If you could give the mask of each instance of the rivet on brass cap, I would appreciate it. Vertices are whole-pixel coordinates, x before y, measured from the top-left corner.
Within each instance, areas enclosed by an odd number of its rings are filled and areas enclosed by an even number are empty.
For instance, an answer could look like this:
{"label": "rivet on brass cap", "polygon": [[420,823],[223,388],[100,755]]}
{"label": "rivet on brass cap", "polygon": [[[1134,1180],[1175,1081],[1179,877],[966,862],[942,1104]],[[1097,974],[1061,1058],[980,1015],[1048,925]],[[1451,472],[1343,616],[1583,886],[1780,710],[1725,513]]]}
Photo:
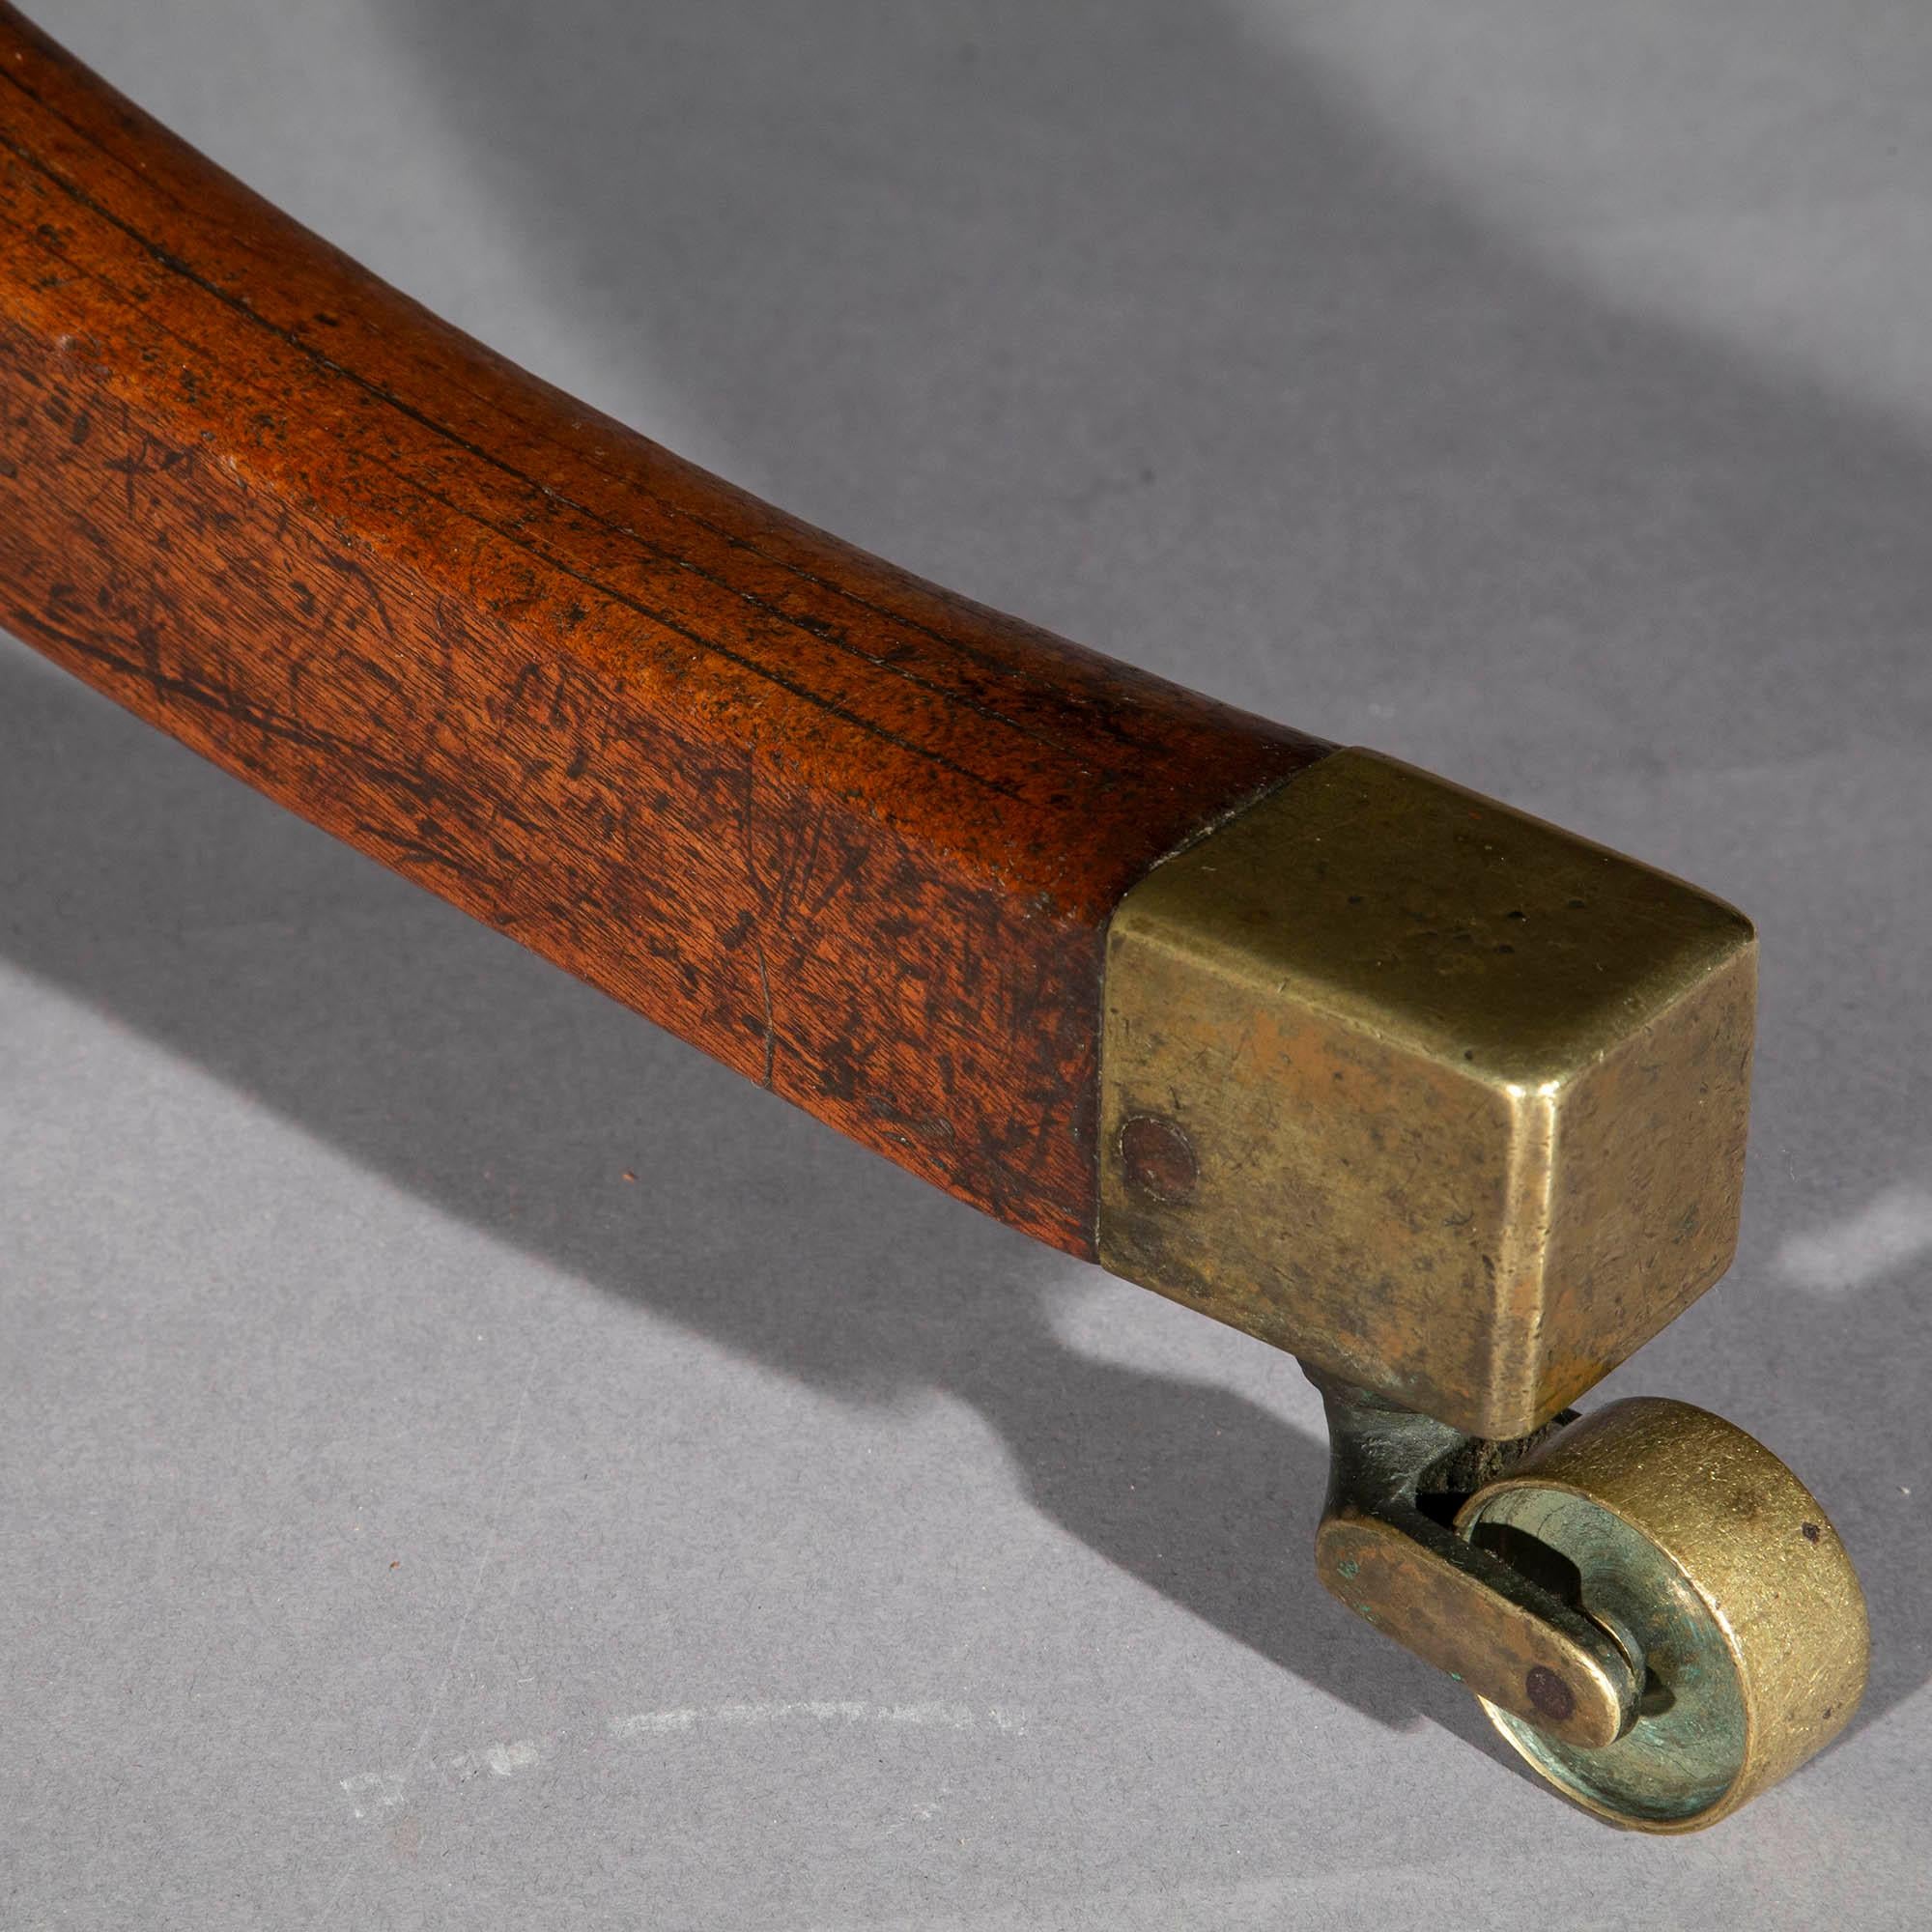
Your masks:
{"label": "rivet on brass cap", "polygon": [[1192,1197],[1198,1179],[1198,1163],[1185,1134],[1172,1122],[1155,1115],[1143,1114],[1130,1117],[1120,1129],[1118,1145],[1122,1171],[1130,1187],[1159,1203],[1179,1204]]}

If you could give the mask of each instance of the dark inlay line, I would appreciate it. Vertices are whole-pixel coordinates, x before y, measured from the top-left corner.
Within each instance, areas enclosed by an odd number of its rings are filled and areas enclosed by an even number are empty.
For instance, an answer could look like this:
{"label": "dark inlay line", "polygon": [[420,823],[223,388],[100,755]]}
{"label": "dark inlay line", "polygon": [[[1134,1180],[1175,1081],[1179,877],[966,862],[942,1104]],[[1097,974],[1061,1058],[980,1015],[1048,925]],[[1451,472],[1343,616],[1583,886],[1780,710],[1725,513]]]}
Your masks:
{"label": "dark inlay line", "polygon": [[[243,296],[235,295],[105,207],[24,147],[0,134],[0,142],[74,201],[118,229],[165,270],[207,293],[322,369],[350,382],[435,436],[508,476],[543,499],[563,505],[611,535],[624,538],[676,569],[687,571],[782,624],[927,692],[946,704],[969,711],[1065,756],[1086,775],[1093,768],[1062,742],[965,694],[949,689],[913,670],[857,646],[829,622],[797,617],[754,592],[733,583],[547,484],[322,350],[303,335],[262,315]],[[0,68],[0,74],[112,164],[128,173],[128,165],[86,131],[49,107],[12,73]],[[832,590],[838,586],[746,543],[743,547],[778,568]],[[889,622],[925,633],[942,644],[958,641],[855,598],[854,602]],[[655,497],[660,506],[690,519],[728,542],[735,540],[706,520]],[[463,391],[526,432],[529,426],[466,386]],[[615,473],[594,466],[616,481]]]}
{"label": "dark inlay line", "polygon": [[[781,672],[699,633],[626,592],[565,564],[521,531],[458,503],[422,479],[406,474],[377,456],[369,458],[405,487],[418,491],[555,572],[696,645],[786,691],[840,721],[997,793],[1017,799],[1023,795],[1008,782],[987,776],[868,719]],[[306,355],[327,371],[338,375],[422,426],[515,476],[540,495],[552,495],[512,467],[480,451],[453,431],[444,431],[426,415],[306,345],[204,278],[104,209],[1,131],[0,143],[69,197],[125,234],[160,265]],[[107,290],[135,314],[218,368],[221,358],[155,318],[109,280],[15,223],[14,228],[53,259]],[[585,516],[609,528],[592,511]]]}
{"label": "dark inlay line", "polygon": [[[972,645],[965,639],[864,597],[846,585],[772,552],[679,503],[652,494],[651,500],[667,514],[696,525],[724,542],[883,620],[925,637],[943,648],[1002,677],[1040,690],[1027,669]],[[5,79],[141,188],[156,194],[190,219],[194,212],[142,170],[108,148],[94,130],[71,119],[12,71],[0,69],[0,79]],[[540,425],[511,411],[497,399],[463,384],[454,384],[462,394],[500,416],[519,431],[561,451],[621,488],[640,488],[635,477],[608,467],[593,456],[564,443]],[[1146,751],[1147,745],[1122,730],[1105,712],[1082,708],[1083,718],[1127,749]],[[648,548],[657,548],[634,528],[559,496],[604,527]],[[799,627],[838,647],[851,649],[835,635],[830,620],[796,618]],[[76,65],[55,43],[47,42],[46,50],[70,68]],[[291,334],[291,340],[307,349],[306,338]],[[853,652],[870,662],[882,663],[866,652]]]}

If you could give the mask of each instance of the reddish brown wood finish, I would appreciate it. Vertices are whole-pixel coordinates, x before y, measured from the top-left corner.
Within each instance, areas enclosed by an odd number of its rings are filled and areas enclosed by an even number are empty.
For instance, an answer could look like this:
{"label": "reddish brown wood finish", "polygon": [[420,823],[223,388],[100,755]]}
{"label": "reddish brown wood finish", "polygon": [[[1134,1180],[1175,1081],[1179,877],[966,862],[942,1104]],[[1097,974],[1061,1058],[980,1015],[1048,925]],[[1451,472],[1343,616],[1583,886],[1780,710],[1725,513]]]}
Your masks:
{"label": "reddish brown wood finish", "polygon": [[923,1177],[1045,1241],[1092,1253],[1100,932],[1120,895],[1164,854],[1322,749],[933,588],[752,499],[523,374],[378,281],[182,145],[0,5],[0,618],[71,670],[257,787]]}

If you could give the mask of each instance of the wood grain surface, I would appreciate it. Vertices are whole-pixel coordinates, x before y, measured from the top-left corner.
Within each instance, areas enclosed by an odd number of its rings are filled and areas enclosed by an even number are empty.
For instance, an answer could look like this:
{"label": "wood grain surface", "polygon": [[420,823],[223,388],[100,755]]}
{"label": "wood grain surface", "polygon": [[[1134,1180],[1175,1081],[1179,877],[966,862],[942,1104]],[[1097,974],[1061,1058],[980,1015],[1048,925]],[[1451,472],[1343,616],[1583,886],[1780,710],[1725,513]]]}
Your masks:
{"label": "wood grain surface", "polygon": [[773,510],[516,369],[350,262],[183,145],[0,4],[0,619],[73,672],[261,790],[905,1167],[1041,1240],[1092,1254],[1100,939],[1111,906],[1162,856],[1325,749],[946,593]]}

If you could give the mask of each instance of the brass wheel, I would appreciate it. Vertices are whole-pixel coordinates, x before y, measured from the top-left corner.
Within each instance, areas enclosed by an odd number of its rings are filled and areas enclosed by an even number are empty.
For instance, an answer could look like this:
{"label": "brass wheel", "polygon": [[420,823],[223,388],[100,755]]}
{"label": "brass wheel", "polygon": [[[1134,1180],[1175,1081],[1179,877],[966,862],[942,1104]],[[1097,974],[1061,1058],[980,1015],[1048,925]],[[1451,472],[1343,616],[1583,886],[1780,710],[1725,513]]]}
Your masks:
{"label": "brass wheel", "polygon": [[1635,1718],[1615,1743],[1594,1749],[1564,1743],[1483,1699],[1495,1727],[1537,1772],[1589,1811],[1639,1830],[1681,1833],[1712,1824],[1803,1764],[1844,1726],[1863,1691],[1869,1655],[1864,1597],[1837,1534],[1799,1479],[1748,1435],[1705,1410],[1668,1400],[1640,1399],[1612,1404],[1570,1426],[1506,1477],[1474,1492],[1456,1518],[1463,1535],[1535,1577],[1595,1620],[1628,1655],[1641,1686]]}

